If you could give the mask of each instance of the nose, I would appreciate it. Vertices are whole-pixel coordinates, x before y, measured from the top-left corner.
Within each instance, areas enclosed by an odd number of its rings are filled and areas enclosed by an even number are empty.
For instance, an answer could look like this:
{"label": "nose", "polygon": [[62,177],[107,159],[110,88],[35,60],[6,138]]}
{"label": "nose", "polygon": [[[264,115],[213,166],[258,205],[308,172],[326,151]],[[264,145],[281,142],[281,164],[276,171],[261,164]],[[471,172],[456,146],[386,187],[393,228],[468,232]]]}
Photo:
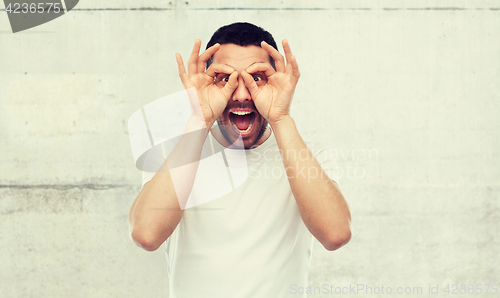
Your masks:
{"label": "nose", "polygon": [[238,76],[238,85],[234,92],[233,93],[232,99],[235,101],[243,102],[252,100],[251,99],[251,96],[249,91],[245,85],[243,78],[240,76]]}

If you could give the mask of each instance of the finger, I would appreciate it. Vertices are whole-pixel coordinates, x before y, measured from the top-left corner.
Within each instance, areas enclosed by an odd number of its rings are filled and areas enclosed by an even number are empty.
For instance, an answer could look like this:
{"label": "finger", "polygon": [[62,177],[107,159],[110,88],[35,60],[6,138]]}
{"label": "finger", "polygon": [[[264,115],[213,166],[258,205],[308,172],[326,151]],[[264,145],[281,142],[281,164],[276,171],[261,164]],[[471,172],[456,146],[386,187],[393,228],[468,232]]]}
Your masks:
{"label": "finger", "polygon": [[188,73],[190,76],[196,74],[197,72],[197,63],[200,49],[201,45],[201,41],[198,39],[197,38],[194,44],[192,52],[188,61]]}
{"label": "finger", "polygon": [[291,50],[287,40],[285,38],[282,42],[282,47],[283,45],[284,52],[286,59],[286,71],[284,71],[288,74],[291,74],[292,72],[292,63],[291,65],[292,55]]}
{"label": "finger", "polygon": [[283,55],[282,55],[273,47],[264,41],[261,42],[261,47],[268,52],[271,57],[275,60],[276,70],[278,72],[284,72],[285,70],[285,64]]}
{"label": "finger", "polygon": [[255,63],[246,69],[246,72],[250,74],[253,74],[257,72],[264,72],[267,78],[268,77],[272,76],[276,72],[269,63]]}
{"label": "finger", "polygon": [[258,96],[257,95],[259,89],[255,81],[254,80],[252,75],[245,71],[243,71],[240,73],[244,81],[245,85],[249,91],[253,99],[254,99]]}
{"label": "finger", "polygon": [[238,86],[238,72],[234,71],[230,76],[228,81],[223,88],[223,93],[225,94],[228,101],[231,97],[231,95]]}
{"label": "finger", "polygon": [[205,73],[207,75],[213,78],[214,77],[218,74],[221,73],[228,74],[232,74],[235,70],[231,67],[227,65],[223,64],[211,64],[210,66]]}
{"label": "finger", "polygon": [[286,59],[286,73],[292,75],[297,78],[300,77],[300,74],[295,56],[292,54],[290,46],[287,40],[285,38],[282,43]]}
{"label": "finger", "polygon": [[204,72],[205,70],[207,60],[215,54],[220,48],[220,44],[217,43],[215,44],[209,48],[199,56],[198,61],[197,72],[200,73]]}
{"label": "finger", "polygon": [[298,66],[298,62],[297,64],[296,58],[293,54],[291,59],[292,70],[292,74],[295,79],[298,80],[300,76],[300,72]]}
{"label": "finger", "polygon": [[175,57],[176,55],[176,60],[178,67],[179,76],[181,80],[186,89],[191,87],[191,84],[187,73],[186,72],[182,58],[180,54],[176,52]]}

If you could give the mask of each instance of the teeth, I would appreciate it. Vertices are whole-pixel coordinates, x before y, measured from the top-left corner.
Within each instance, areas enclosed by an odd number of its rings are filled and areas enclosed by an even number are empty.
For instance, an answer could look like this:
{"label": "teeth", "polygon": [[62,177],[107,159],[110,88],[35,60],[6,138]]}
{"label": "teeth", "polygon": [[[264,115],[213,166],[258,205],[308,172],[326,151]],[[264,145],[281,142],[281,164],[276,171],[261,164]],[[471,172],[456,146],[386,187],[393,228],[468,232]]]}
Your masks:
{"label": "teeth", "polygon": [[241,115],[239,116],[243,115],[246,115],[252,113],[248,111],[232,111],[231,113],[235,114],[236,115]]}

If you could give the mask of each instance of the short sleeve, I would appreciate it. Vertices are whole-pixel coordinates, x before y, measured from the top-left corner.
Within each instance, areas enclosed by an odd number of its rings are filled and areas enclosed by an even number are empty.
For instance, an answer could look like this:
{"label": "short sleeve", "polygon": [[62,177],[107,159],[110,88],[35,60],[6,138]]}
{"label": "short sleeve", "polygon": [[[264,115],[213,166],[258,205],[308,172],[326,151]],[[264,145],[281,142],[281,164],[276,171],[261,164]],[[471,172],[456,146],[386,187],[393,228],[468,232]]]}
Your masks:
{"label": "short sleeve", "polygon": [[340,178],[338,174],[339,172],[337,163],[334,157],[330,152],[329,148],[325,146],[321,147],[317,147],[312,144],[307,144],[313,155],[323,170],[330,179],[335,181],[338,184],[340,184],[339,181]]}

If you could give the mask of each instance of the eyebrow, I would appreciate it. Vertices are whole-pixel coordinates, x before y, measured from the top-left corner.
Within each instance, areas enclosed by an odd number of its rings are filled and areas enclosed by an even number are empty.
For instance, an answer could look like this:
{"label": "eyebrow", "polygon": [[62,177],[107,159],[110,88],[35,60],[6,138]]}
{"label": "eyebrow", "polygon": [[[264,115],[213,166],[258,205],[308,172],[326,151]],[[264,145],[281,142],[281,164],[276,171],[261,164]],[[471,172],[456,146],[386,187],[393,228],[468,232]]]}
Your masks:
{"label": "eyebrow", "polygon": [[[254,62],[245,68],[246,69],[253,65],[257,63],[267,63],[265,62],[261,62],[257,61],[255,62]],[[234,69],[236,69],[234,67],[228,64],[224,64],[228,66],[229,66]]]}

